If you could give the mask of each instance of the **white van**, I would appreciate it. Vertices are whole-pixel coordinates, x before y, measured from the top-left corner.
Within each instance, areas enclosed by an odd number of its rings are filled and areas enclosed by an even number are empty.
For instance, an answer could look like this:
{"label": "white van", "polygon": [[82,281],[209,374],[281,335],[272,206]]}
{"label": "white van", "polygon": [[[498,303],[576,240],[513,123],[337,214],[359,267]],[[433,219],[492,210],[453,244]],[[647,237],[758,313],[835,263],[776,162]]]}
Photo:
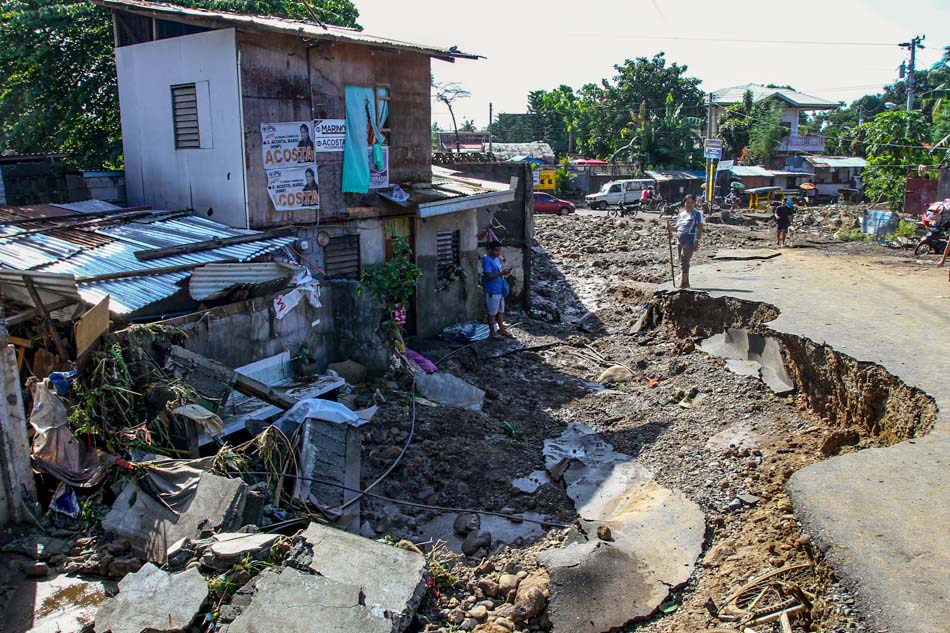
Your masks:
{"label": "white van", "polygon": [[606,182],[597,193],[586,195],[585,199],[589,208],[594,209],[605,209],[609,206],[618,206],[640,200],[643,190],[647,188],[656,188],[657,184],[654,179],[632,179]]}

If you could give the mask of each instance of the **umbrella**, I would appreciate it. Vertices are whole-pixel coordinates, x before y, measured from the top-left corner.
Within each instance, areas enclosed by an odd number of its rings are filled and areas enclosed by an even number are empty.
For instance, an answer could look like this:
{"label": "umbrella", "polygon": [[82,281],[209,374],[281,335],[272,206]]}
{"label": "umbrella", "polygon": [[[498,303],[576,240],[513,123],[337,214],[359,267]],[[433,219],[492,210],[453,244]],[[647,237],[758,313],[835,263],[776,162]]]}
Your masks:
{"label": "umbrella", "polygon": [[744,189],[745,185],[740,182],[736,181],[731,183],[730,182],[730,187],[734,189]]}
{"label": "umbrella", "polygon": [[817,186],[813,183],[808,182],[810,183],[804,183],[799,186],[800,189],[807,190],[814,190]]}

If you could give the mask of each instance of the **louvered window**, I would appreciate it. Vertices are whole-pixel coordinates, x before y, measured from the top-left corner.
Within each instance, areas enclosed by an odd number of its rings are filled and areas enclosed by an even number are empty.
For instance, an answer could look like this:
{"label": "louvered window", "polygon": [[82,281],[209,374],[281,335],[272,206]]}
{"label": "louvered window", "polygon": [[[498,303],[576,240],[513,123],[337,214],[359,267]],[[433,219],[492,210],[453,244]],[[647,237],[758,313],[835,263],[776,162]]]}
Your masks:
{"label": "louvered window", "polygon": [[172,86],[171,90],[173,106],[173,117],[176,149],[193,149],[202,147],[199,132],[198,105],[196,83]]}
{"label": "louvered window", "polygon": [[358,235],[339,235],[331,238],[324,250],[324,269],[327,276],[334,277],[342,277],[352,279],[358,279],[360,275],[360,252]]}
{"label": "louvered window", "polygon": [[459,249],[460,235],[460,231],[456,231],[440,233],[437,234],[437,262],[438,268],[460,267],[460,254]]}

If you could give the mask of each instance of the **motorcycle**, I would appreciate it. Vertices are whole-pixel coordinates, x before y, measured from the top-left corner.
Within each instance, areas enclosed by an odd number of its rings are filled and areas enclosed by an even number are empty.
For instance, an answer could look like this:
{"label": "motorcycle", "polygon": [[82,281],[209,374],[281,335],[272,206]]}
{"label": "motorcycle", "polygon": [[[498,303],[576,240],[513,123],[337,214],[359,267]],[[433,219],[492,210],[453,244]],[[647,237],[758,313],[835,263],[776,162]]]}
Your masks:
{"label": "motorcycle", "polygon": [[641,202],[639,201],[629,203],[625,204],[621,203],[618,207],[608,209],[607,213],[608,217],[635,217],[641,209]]}
{"label": "motorcycle", "polygon": [[946,225],[942,226],[930,225],[927,234],[920,241],[917,245],[914,251],[914,256],[919,256],[930,253],[940,254],[944,253],[947,246],[948,237],[946,231]]}

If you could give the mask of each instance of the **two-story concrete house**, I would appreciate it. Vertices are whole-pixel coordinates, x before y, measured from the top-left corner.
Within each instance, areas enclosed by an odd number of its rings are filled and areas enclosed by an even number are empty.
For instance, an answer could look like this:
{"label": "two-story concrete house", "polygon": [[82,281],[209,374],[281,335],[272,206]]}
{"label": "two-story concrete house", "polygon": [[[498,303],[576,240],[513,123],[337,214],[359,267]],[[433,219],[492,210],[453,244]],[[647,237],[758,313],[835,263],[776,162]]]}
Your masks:
{"label": "two-story concrete house", "polygon": [[[371,35],[357,30],[284,19],[187,8],[142,0],[91,0],[112,10],[127,185],[129,203],[161,209],[193,209],[195,214],[238,228],[260,229],[293,226],[299,239],[295,248],[304,261],[330,278],[358,278],[363,267],[390,258],[395,237],[407,239],[423,272],[414,305],[409,306],[410,330],[429,335],[449,324],[481,317],[481,300],[474,287],[477,278],[478,210],[514,201],[513,184],[466,180],[449,173],[431,172],[431,60],[477,59],[475,55]],[[440,271],[455,268],[468,273],[447,284]]]}
{"label": "two-story concrete house", "polygon": [[799,134],[799,124],[801,113],[806,112],[837,109],[840,104],[785,88],[773,88],[757,84],[751,83],[718,90],[712,93],[713,138],[718,136],[720,118],[728,107],[742,102],[746,92],[751,91],[754,103],[766,99],[772,99],[782,106],[781,124],[787,131],[775,152],[781,155],[804,153],[821,153],[824,149],[824,137],[817,135]]}

